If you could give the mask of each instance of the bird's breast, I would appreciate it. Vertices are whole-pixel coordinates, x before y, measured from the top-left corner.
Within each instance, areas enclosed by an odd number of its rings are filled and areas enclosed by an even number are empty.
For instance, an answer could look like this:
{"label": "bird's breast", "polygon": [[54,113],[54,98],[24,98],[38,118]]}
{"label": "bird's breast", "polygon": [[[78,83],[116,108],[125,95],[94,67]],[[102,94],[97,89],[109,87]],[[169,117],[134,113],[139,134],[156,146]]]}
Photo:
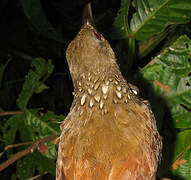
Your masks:
{"label": "bird's breast", "polygon": [[[150,156],[153,162],[147,166],[151,167],[157,159],[152,154],[153,148],[158,149],[154,146],[155,137],[152,131],[156,131],[156,127],[152,125],[152,117],[148,115],[144,108],[134,102],[129,101],[125,104],[125,95],[124,98],[115,96],[118,101],[116,102],[111,101],[108,103],[104,98],[104,92],[108,90],[109,93],[109,88],[103,89],[106,87],[100,84],[100,91],[103,91],[100,96],[98,101],[96,101],[96,92],[94,96],[89,96],[87,91],[85,98],[82,94],[72,109],[68,117],[64,122],[62,126],[61,144],[62,148],[61,152],[64,164],[64,170],[68,177],[76,175],[77,179],[85,179],[86,176],[95,177],[98,179],[105,179],[110,176],[115,177],[120,175],[111,175],[113,172],[112,167],[119,166],[131,166],[127,163],[128,159],[132,163],[132,157],[134,157],[136,163],[136,156],[137,158],[139,153],[143,158],[137,159],[137,164],[133,166],[138,166],[141,160],[147,162],[145,158]],[[94,98],[94,103],[91,107],[91,98]]]}
{"label": "bird's breast", "polygon": [[[156,126],[154,117],[148,105],[146,104],[137,97],[137,91],[131,88],[121,76],[120,74],[111,76],[107,78],[98,76],[94,76],[90,73],[87,74],[82,74],[79,79],[75,83],[75,98],[70,112],[61,127],[62,133],[60,139],[59,152],[58,157],[64,165],[58,165],[58,167],[62,167],[66,177],[77,180],[85,179],[89,180],[91,179],[108,180],[115,180],[130,177],[127,179],[143,179],[139,177],[150,173],[150,178],[156,170],[158,157],[160,149],[160,141]],[[137,178],[134,176],[137,172]],[[143,168],[142,164],[146,164]]]}

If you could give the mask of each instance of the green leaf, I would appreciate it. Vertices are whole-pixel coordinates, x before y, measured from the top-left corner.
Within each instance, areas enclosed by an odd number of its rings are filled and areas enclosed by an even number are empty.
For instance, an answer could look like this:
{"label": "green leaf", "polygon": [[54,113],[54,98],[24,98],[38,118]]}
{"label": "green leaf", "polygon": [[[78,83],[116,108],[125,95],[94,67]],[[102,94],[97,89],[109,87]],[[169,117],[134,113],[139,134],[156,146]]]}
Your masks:
{"label": "green leaf", "polygon": [[36,93],[42,92],[45,89],[47,89],[47,85],[46,87],[43,83],[49,76],[53,71],[54,67],[51,63],[50,61],[47,61],[42,58],[38,58],[34,59],[31,65],[32,69],[34,66],[35,70],[36,71],[30,70],[27,76],[21,92],[17,100],[17,103],[20,109],[25,109],[27,105],[29,100],[33,94],[33,93],[37,92]]}
{"label": "green leaf", "polygon": [[191,130],[186,130],[177,134],[176,142],[174,148],[175,146],[174,150],[173,163],[171,169],[173,173],[173,174],[177,175],[182,178],[187,179],[191,179],[191,143]]}
{"label": "green leaf", "polygon": [[[173,43],[173,42],[177,40],[181,33],[180,32],[182,29],[178,27],[176,26],[178,25],[173,25],[169,26],[163,31],[152,36],[145,40],[141,40],[137,42],[138,44],[138,55],[140,59],[144,58],[146,56],[154,49],[155,49],[158,44],[162,42],[165,39],[165,37],[166,39],[161,48],[163,49],[167,47]],[[167,39],[166,37],[168,37]]]}
{"label": "green leaf", "polygon": [[34,159],[36,159],[35,164],[36,162],[36,167],[40,173],[41,174],[43,174],[45,171],[53,175],[54,177],[55,175],[56,169],[56,165],[55,160],[51,159],[49,159],[37,151],[36,151],[32,154],[34,155]]}
{"label": "green leaf", "polygon": [[[174,127],[179,128],[191,128],[191,76],[190,78],[191,72],[191,42],[189,38],[185,36],[181,36],[171,47],[165,49],[164,51],[151,61],[151,63],[141,70],[144,79],[148,81],[153,88],[155,93],[159,96],[163,98],[169,109],[171,113],[173,124],[174,122]],[[157,100],[154,102],[158,110],[163,108],[162,107],[158,108],[159,101]],[[152,97],[152,93],[148,93],[151,95]]]}
{"label": "green leaf", "polygon": [[17,180],[17,176],[14,172],[11,177],[11,180]]}
{"label": "green leaf", "polygon": [[55,160],[49,159],[37,151],[34,151],[34,152],[21,159],[17,162],[17,167],[16,165],[17,170],[16,170],[18,178],[22,180],[25,180],[34,176],[35,175],[35,171],[37,171],[42,175],[45,173],[49,173],[55,176],[56,169],[56,165]]}
{"label": "green leaf", "polygon": [[49,111],[45,114],[41,113],[39,116],[38,110],[27,110],[25,111],[26,115],[25,120],[27,126],[28,126],[34,131],[32,132],[36,132],[34,140],[35,140],[38,138],[42,138],[49,135],[54,133],[55,134],[59,134],[59,130],[60,131],[58,120],[59,121],[63,120],[64,116],[62,115],[55,115],[53,112]]}
{"label": "green leaf", "polygon": [[[123,52],[127,52],[126,53],[127,55],[125,59],[129,59],[128,60],[127,66],[123,66],[126,68],[130,69],[131,65],[132,65],[133,59],[135,52],[135,41],[132,37],[131,39],[131,33],[128,22],[128,16],[130,4],[131,1],[129,0],[122,0],[121,3],[121,7],[119,11],[118,10],[118,14],[114,21],[113,26],[113,30],[110,36],[113,39],[122,39],[120,44],[126,43],[125,44],[127,45],[120,47]],[[128,51],[126,50],[124,51],[124,48],[127,48],[128,46]],[[125,40],[125,41],[123,40],[124,38]],[[122,52],[121,54],[123,54]]]}
{"label": "green leaf", "polygon": [[23,8],[24,12],[26,16],[34,27],[43,35],[49,38],[63,43],[64,41],[62,37],[62,35],[57,32],[56,31],[52,26],[48,20],[43,10],[41,3],[41,1],[37,0],[32,0],[28,1],[24,0],[20,0],[20,2]]}
{"label": "green leaf", "polygon": [[[33,140],[41,139],[42,138],[49,135],[54,134],[58,134],[59,136],[60,131],[59,124],[58,122],[63,120],[64,118],[64,116],[60,115],[56,115],[52,112],[49,111],[45,114],[41,114],[39,115],[37,110],[26,110],[26,119],[25,121],[27,126],[31,129],[32,133]],[[51,142],[47,142],[44,146],[47,146],[43,148],[47,148],[43,154],[47,157],[51,159],[56,159],[56,154],[57,156],[56,150],[56,146]]]}
{"label": "green leaf", "polygon": [[8,64],[11,60],[12,59],[8,59],[5,63],[6,64],[2,64],[0,67],[0,87],[1,89],[2,85],[3,74]]}
{"label": "green leaf", "polygon": [[[189,22],[191,19],[191,0],[186,1],[172,0],[138,0],[132,1],[136,11],[133,16],[130,22],[130,28],[128,20],[130,11],[129,13],[130,0],[122,0],[121,7],[115,20],[113,24],[113,31],[110,35],[111,38],[116,39],[124,39],[128,40],[128,44],[129,50],[128,54],[130,54],[127,59],[131,61],[131,57],[135,56],[135,39],[138,40],[138,56],[141,58],[145,57],[150,52],[163,40],[171,33],[173,33],[177,24],[181,24]],[[165,28],[169,25],[168,29]]]}
{"label": "green leaf", "polygon": [[[16,133],[20,132],[19,133],[22,141],[29,141],[31,139],[30,135],[29,130],[25,125],[25,118],[24,114],[19,114],[17,115],[11,116],[5,123],[3,127],[2,128],[4,140],[5,145],[13,144],[15,143]],[[12,152],[12,149],[10,149],[7,152],[9,157]]]}
{"label": "green leaf", "polygon": [[[37,110],[27,110],[26,113],[15,115],[11,117],[7,120],[2,128],[4,140],[5,145],[14,144],[15,144],[16,140],[16,134],[18,133],[21,142],[24,142],[39,139],[44,137],[45,136],[52,134],[52,132],[59,134],[59,126],[58,121],[59,121],[63,120],[64,116],[60,115],[61,116],[53,114],[55,113],[49,111],[45,114],[38,115]],[[37,149],[34,153],[28,155],[17,162],[17,174],[19,178],[24,180],[30,177],[34,174],[35,169],[37,169],[42,173],[46,171],[54,175],[56,166],[54,161],[57,157],[56,147],[52,142],[48,142],[46,143],[47,147],[47,152],[41,156]],[[10,157],[12,153],[12,148],[7,151],[8,158]],[[43,155],[47,156],[43,158]],[[48,160],[51,159],[53,160]]]}
{"label": "green leaf", "polygon": [[142,40],[147,39],[155,34],[159,33],[165,30],[165,29],[168,25],[177,24],[181,24],[189,22],[191,19],[191,0],[182,1],[178,0],[134,0],[133,3],[136,10],[137,11],[133,16],[130,23],[131,35],[131,37],[133,37],[137,40]]}
{"label": "green leaf", "polygon": [[2,126],[3,133],[5,144],[5,145],[12,144],[14,142],[15,138],[16,132],[21,124],[20,123],[23,118],[23,115],[17,115],[10,117],[5,123],[3,127]]}
{"label": "green leaf", "polygon": [[129,0],[122,0],[121,3],[121,7],[119,11],[117,16],[114,21],[113,26],[114,31],[110,34],[112,36],[110,37],[116,39],[120,39],[124,38],[125,39],[129,37],[130,35],[130,29],[128,23],[128,12],[130,4],[131,1]]}
{"label": "green leaf", "polygon": [[37,88],[35,89],[35,93],[38,94],[42,92],[44,90],[49,88],[46,84],[39,82],[37,84]]}
{"label": "green leaf", "polygon": [[30,154],[21,159],[17,161],[16,170],[17,176],[18,176],[20,180],[25,180],[33,176],[35,171],[35,162],[34,155]]}

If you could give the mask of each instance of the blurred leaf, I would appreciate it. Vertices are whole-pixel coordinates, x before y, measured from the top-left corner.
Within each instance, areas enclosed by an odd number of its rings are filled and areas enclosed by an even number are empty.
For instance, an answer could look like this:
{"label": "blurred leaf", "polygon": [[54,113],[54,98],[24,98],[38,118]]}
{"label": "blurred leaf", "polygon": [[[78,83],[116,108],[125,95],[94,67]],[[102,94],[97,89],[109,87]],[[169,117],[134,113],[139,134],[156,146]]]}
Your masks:
{"label": "blurred leaf", "polygon": [[[31,129],[32,133],[33,140],[41,139],[42,138],[49,135],[54,134],[59,134],[60,132],[59,124],[58,122],[63,120],[65,116],[61,115],[56,115],[52,112],[48,111],[46,114],[43,114],[39,115],[37,110],[26,110],[26,118],[25,122],[27,126]],[[40,149],[42,150],[41,152],[47,157],[51,159],[56,159],[56,154],[57,156],[55,144],[52,143],[52,142],[48,142],[41,148],[46,148],[47,145],[47,150],[45,149]]]}
{"label": "blurred leaf", "polygon": [[41,174],[42,174],[46,171],[53,175],[54,176],[55,176],[56,170],[56,165],[55,160],[51,159],[49,159],[37,151],[36,151],[32,154],[34,155],[34,159],[36,159],[35,164],[36,162],[36,167],[40,173]]}
{"label": "blurred leaf", "polygon": [[[190,75],[191,71],[191,43],[190,39],[185,36],[181,36],[171,47],[165,49],[164,51],[151,61],[149,65],[142,69],[141,73],[142,73],[144,79],[147,80],[154,89],[154,92],[159,96],[163,97],[169,107],[174,125],[177,128],[191,128],[191,79]],[[158,101],[155,101],[156,107],[158,107]],[[162,107],[158,108],[161,109]]]}
{"label": "blurred leaf", "polygon": [[[45,114],[38,115],[38,110],[26,110],[25,114],[14,115],[8,119],[2,129],[4,138],[5,145],[14,144],[16,143],[16,134],[19,134],[22,142],[39,139],[54,133],[59,135],[60,130],[58,121],[62,121],[65,117],[62,115],[55,115],[53,112],[49,111]],[[54,161],[57,157],[56,145],[51,142],[48,142],[44,144],[47,149],[40,149],[45,147],[40,147],[33,153],[28,155],[17,162],[17,174],[20,180],[24,180],[34,175],[35,169],[38,169],[41,174],[47,171],[53,175],[55,175],[55,168],[56,166]],[[12,153],[12,149],[9,149],[7,152],[8,157],[10,157]],[[40,153],[36,153],[39,151]],[[38,154],[43,154],[41,155]]]}
{"label": "blurred leaf", "polygon": [[2,86],[3,74],[7,66],[11,59],[9,59],[4,63],[6,64],[1,64],[0,67],[0,89]]}
{"label": "blurred leaf", "polygon": [[121,7],[119,11],[117,16],[114,21],[113,26],[114,31],[110,34],[111,38],[117,39],[121,39],[125,38],[123,39],[129,38],[130,34],[130,29],[128,23],[128,12],[130,4],[131,1],[129,0],[122,0],[121,3]]}
{"label": "blurred leaf", "polygon": [[171,169],[172,167],[172,172],[176,175],[177,175],[182,178],[189,179],[187,180],[191,179],[191,143],[191,130],[186,130],[177,134],[177,135],[174,151],[173,163]]}
{"label": "blurred leaf", "polygon": [[[148,55],[152,50],[156,48],[157,45],[167,37],[168,37],[165,41],[165,42],[161,48],[163,49],[167,47],[172,44],[180,35],[180,33],[181,29],[175,25],[170,25],[172,26],[168,26],[165,30],[150,37],[148,38],[150,39],[142,40],[138,41],[138,55],[140,59],[141,59]],[[167,45],[168,43],[168,46]]]}
{"label": "blurred leaf", "polygon": [[36,151],[32,153],[19,160],[17,163],[17,175],[21,180],[25,180],[29,178],[30,178],[35,175],[35,171],[38,170],[41,176],[42,175],[46,172],[47,172],[55,176],[56,169],[56,165],[55,160],[49,159],[41,154],[37,151]]}
{"label": "blurred leaf", "polygon": [[35,160],[33,155],[31,154],[28,155],[21,159],[17,161],[16,171],[17,175],[20,180],[25,180],[33,176],[35,171]]}
{"label": "blurred leaf", "polygon": [[38,58],[34,59],[31,65],[32,69],[34,66],[35,70],[36,71],[30,70],[27,76],[21,92],[17,100],[17,103],[20,109],[22,109],[26,108],[27,104],[33,93],[39,93],[43,91],[45,89],[47,89],[47,85],[46,87],[43,82],[46,80],[53,71],[54,67],[51,63],[50,61],[47,61],[42,58]]}
{"label": "blurred leaf", "polygon": [[[113,39],[122,39],[120,44],[126,43],[125,44],[127,45],[121,47],[121,51],[126,52],[126,60],[128,59],[127,65],[123,66],[126,70],[126,71],[131,68],[131,67],[135,53],[135,41],[132,37],[131,39],[131,33],[128,22],[129,9],[131,0],[122,0],[121,3],[121,7],[119,11],[118,10],[118,14],[114,21],[113,26],[113,30],[110,36]],[[124,51],[124,48],[126,48],[126,51]],[[125,40],[125,41],[123,40],[124,38]],[[120,49],[119,46],[118,49]],[[128,51],[127,49],[128,46]]]}
{"label": "blurred leaf", "polygon": [[14,172],[11,177],[11,180],[17,180],[17,176]]}
{"label": "blurred leaf", "polygon": [[[135,39],[138,40],[138,44],[139,52],[138,50],[139,58],[143,58],[157,46],[162,40],[166,38],[169,33],[172,33],[175,28],[177,24],[181,24],[189,22],[191,19],[191,0],[186,1],[170,0],[163,0],[159,1],[155,0],[137,0],[133,1],[134,8],[137,12],[133,14],[133,16],[130,22],[130,28],[128,23],[129,16],[129,12],[130,0],[122,0],[121,7],[115,20],[113,24],[113,32],[109,35],[114,39],[124,39],[128,40],[128,46],[129,50],[127,59],[130,61],[133,56],[135,52]],[[169,25],[171,26],[166,30],[165,28]]]}
{"label": "blurred leaf", "polygon": [[159,0],[161,1],[155,0],[133,0],[133,4],[137,12],[134,14],[130,24],[131,34],[131,36],[135,38],[137,40],[142,40],[147,39],[155,34],[163,31],[168,25],[175,24],[181,24],[189,22],[191,19],[191,0],[184,1],[176,0]]}
{"label": "blurred leaf", "polygon": [[[4,140],[5,146],[6,146],[10,144],[14,144],[16,140],[16,133],[20,132],[19,133],[22,141],[28,141],[30,138],[30,134],[28,129],[25,125],[24,120],[25,122],[25,118],[24,114],[19,114],[17,115],[11,116],[5,123],[3,127],[2,128]],[[8,156],[10,156],[10,154],[12,151],[12,149],[10,149],[6,152],[8,152]]]}
{"label": "blurred leaf", "polygon": [[24,10],[24,12],[27,17],[33,26],[43,35],[49,38],[63,43],[64,41],[62,37],[62,35],[57,32],[56,31],[52,26],[48,20],[43,10],[41,3],[41,1],[37,0],[32,0],[28,1],[24,0],[20,0],[20,2]]}
{"label": "blurred leaf", "polygon": [[5,123],[3,127],[2,128],[4,137],[5,145],[7,145],[12,144],[15,140],[16,131],[17,131],[19,127],[22,123],[20,123],[24,116],[25,115],[16,115],[11,117],[5,122]]}
{"label": "blurred leaf", "polygon": [[39,82],[37,84],[37,88],[35,89],[35,93],[38,94],[42,92],[44,90],[49,88],[46,84]]}
{"label": "blurred leaf", "polygon": [[41,138],[42,138],[49,135],[55,133],[53,134],[57,134],[61,133],[59,132],[60,130],[58,121],[64,120],[63,119],[64,115],[55,115],[53,112],[49,111],[45,114],[38,114],[38,110],[26,110],[25,112],[26,114],[25,121],[28,127],[29,126],[33,131],[34,132],[38,133],[34,135],[34,140]]}

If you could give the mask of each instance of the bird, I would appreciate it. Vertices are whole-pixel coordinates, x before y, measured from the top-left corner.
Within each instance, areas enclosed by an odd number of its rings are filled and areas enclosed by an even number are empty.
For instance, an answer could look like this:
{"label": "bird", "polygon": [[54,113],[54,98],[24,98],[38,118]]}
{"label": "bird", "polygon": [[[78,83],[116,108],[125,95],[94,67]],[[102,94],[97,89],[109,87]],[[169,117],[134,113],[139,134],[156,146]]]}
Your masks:
{"label": "bird", "polygon": [[157,169],[160,159],[162,147],[162,139],[157,129],[155,118],[148,101],[141,99],[138,94],[138,90],[134,86],[127,82],[120,71],[114,52],[108,42],[96,28],[94,22],[90,2],[85,8],[83,18],[83,24],[80,31],[69,45],[66,51],[66,57],[73,83],[74,89],[74,99],[69,112],[67,116],[61,125],[61,133],[59,138],[59,142],[56,173],[56,180],[155,180]]}

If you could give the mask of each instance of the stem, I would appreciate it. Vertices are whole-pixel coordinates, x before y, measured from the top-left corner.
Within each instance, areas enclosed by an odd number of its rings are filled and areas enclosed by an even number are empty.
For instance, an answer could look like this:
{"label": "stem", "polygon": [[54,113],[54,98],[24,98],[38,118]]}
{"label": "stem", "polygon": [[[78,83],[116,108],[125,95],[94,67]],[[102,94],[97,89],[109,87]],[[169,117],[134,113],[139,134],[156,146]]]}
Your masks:
{"label": "stem", "polygon": [[10,148],[20,147],[21,146],[28,145],[33,143],[33,141],[29,141],[31,142],[27,142],[15,144],[7,145],[4,149],[4,151],[6,151]]}
{"label": "stem", "polygon": [[10,157],[12,158],[10,158],[6,161],[1,164],[0,165],[0,171],[4,170],[7,167],[22,157],[27,155],[28,154],[32,153],[37,148],[42,144],[46,142],[51,141],[55,139],[56,139],[56,135],[55,134],[51,134],[53,135],[50,135],[42,139],[34,141],[31,146],[26,149],[15,154]]}
{"label": "stem", "polygon": [[131,37],[129,39],[129,48],[128,61],[129,59],[128,67],[126,68],[131,69],[131,67],[133,64],[133,62],[135,54],[135,39]]}
{"label": "stem", "polygon": [[4,116],[11,115],[23,114],[25,112],[21,111],[8,111],[4,112],[0,112],[0,116]]}

